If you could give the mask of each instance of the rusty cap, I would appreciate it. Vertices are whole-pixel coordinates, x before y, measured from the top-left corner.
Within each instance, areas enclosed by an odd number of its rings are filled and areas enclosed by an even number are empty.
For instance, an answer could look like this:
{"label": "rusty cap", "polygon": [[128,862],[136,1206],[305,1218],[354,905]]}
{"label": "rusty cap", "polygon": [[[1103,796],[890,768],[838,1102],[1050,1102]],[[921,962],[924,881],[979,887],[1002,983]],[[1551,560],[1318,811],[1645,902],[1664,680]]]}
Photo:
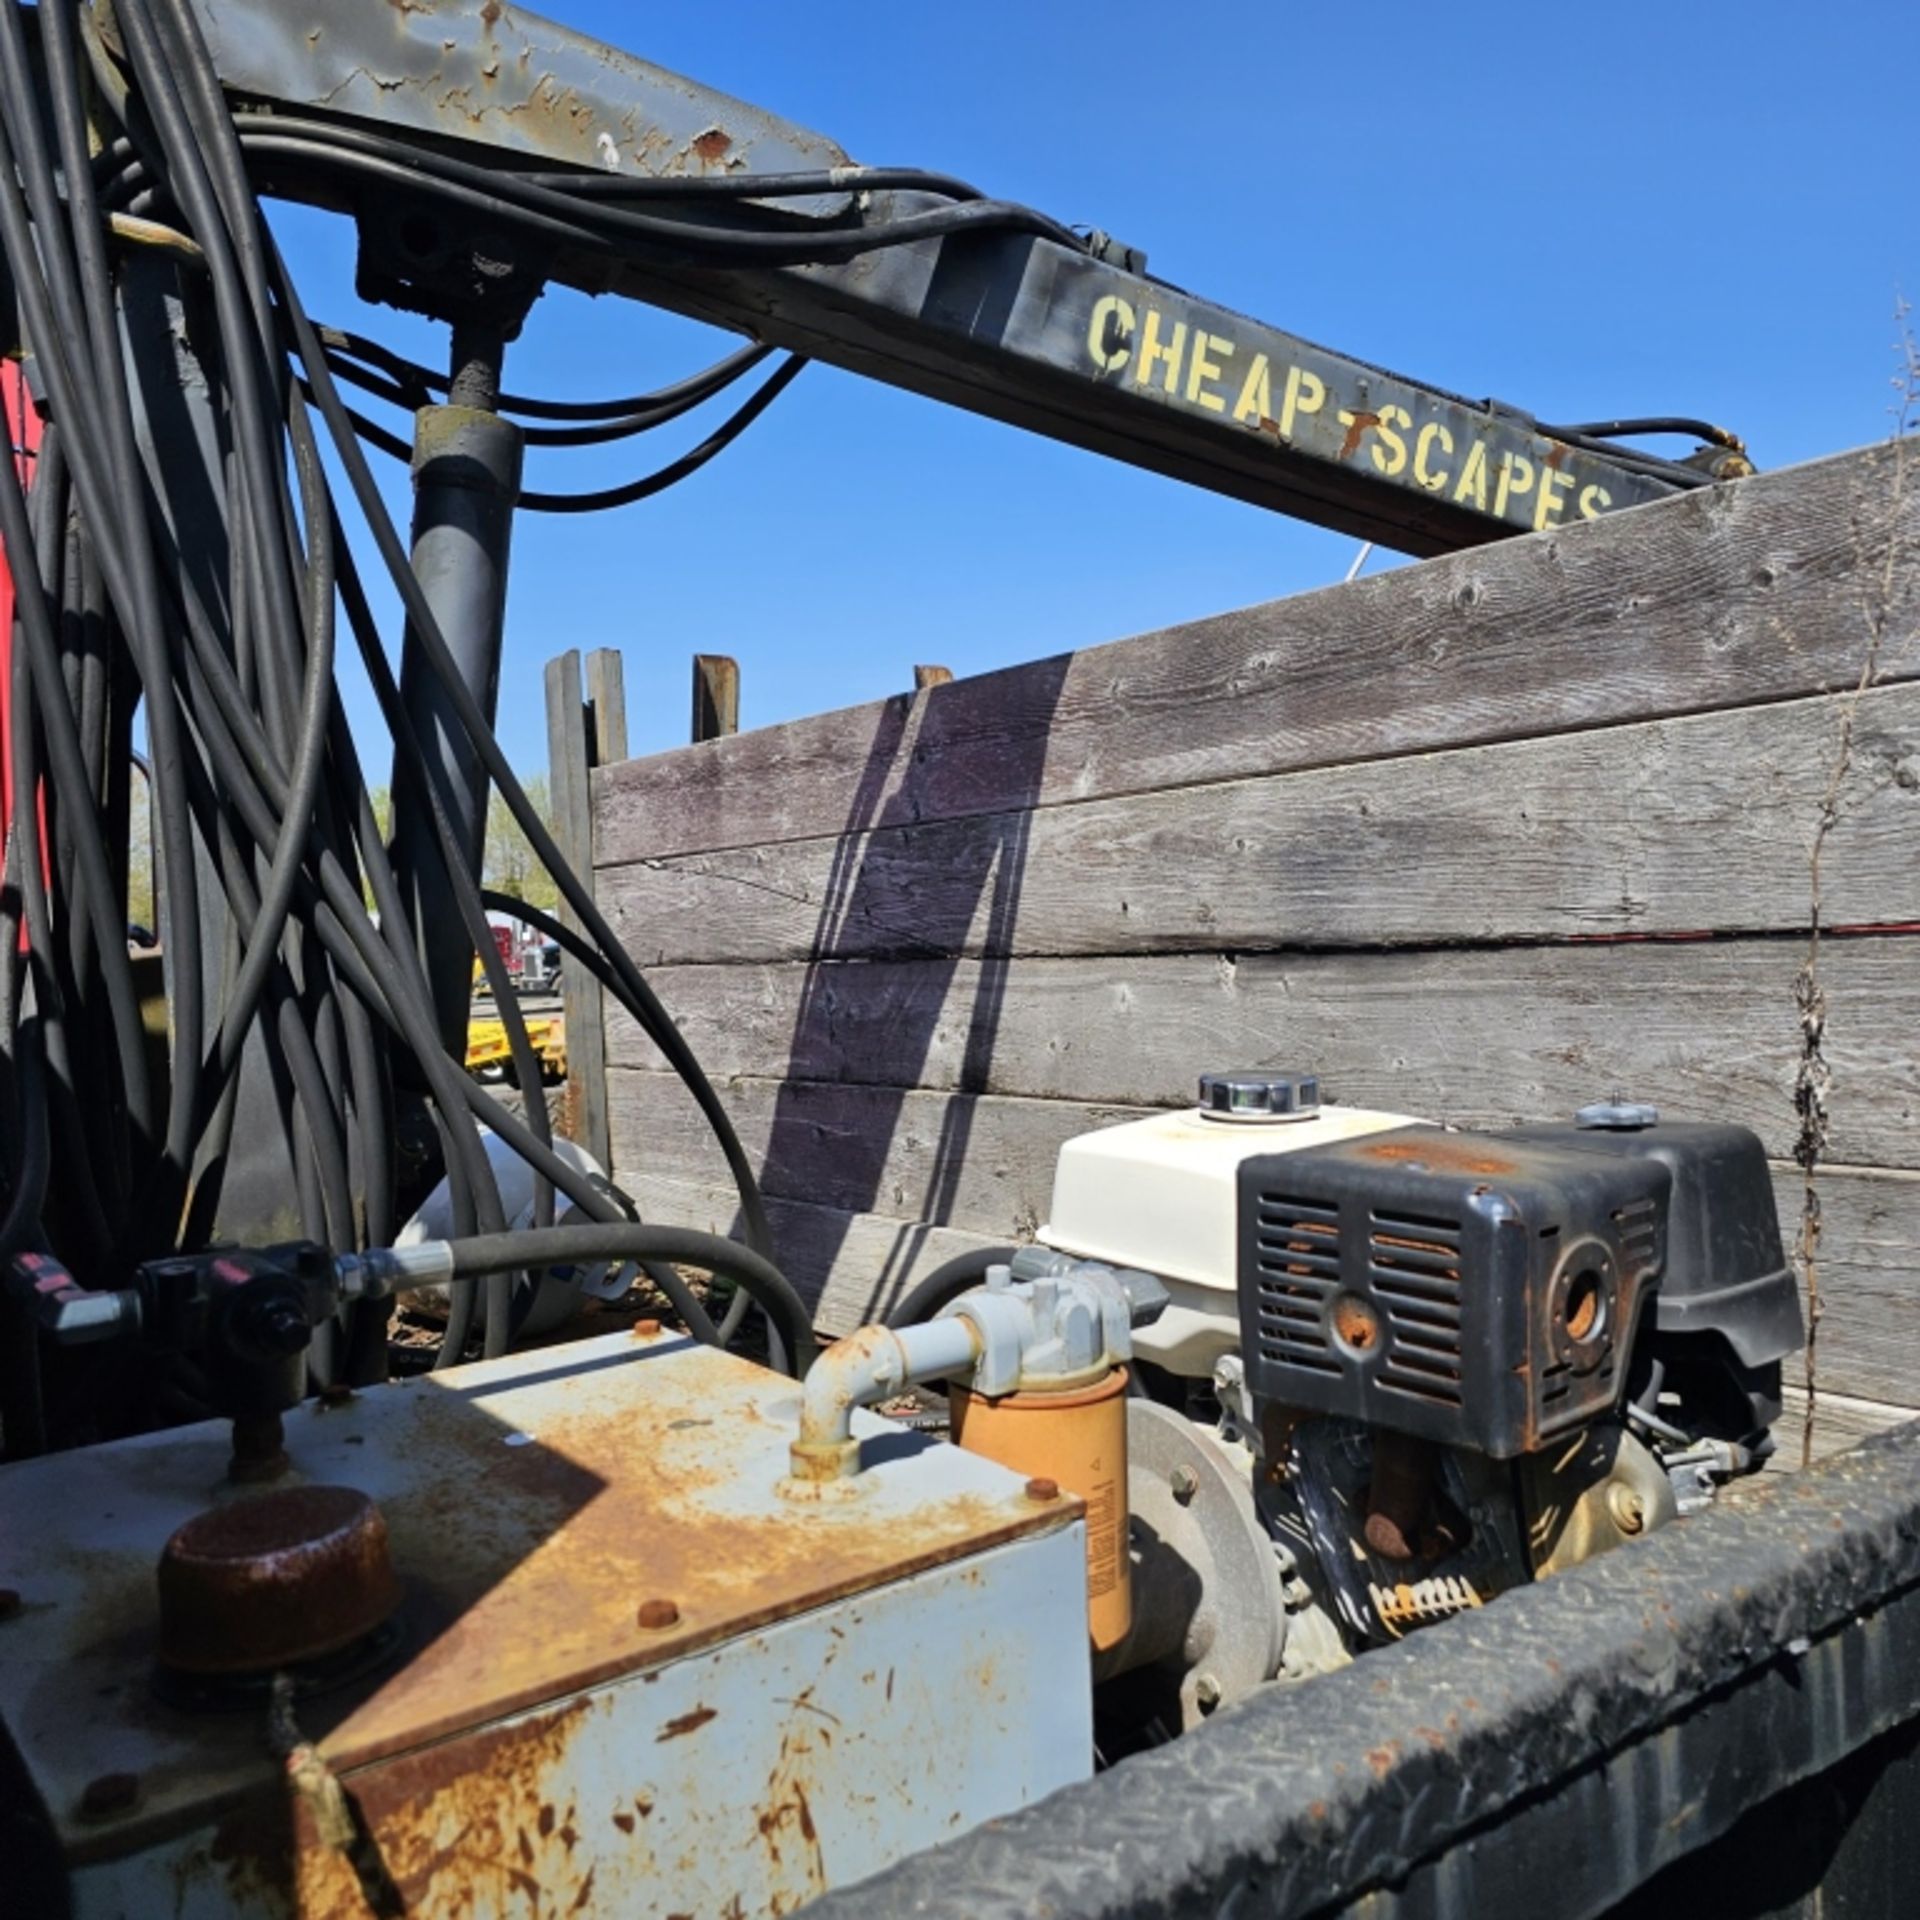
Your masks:
{"label": "rusty cap", "polygon": [[399,1604],[400,1590],[392,1568],[385,1519],[367,1495],[346,1487],[308,1486],[261,1493],[200,1514],[177,1530],[164,1549],[159,1568],[161,1664],[178,1672],[207,1675],[261,1673],[319,1658],[349,1646],[382,1625]]}

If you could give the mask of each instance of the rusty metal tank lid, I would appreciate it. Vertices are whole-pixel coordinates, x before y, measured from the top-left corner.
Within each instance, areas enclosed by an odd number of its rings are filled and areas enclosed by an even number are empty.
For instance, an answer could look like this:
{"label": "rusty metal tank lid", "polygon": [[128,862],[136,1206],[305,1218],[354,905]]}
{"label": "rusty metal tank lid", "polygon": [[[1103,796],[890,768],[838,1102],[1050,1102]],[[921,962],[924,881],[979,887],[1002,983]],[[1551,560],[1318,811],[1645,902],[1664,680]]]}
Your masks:
{"label": "rusty metal tank lid", "polygon": [[400,1599],[384,1517],[368,1495],[341,1485],[306,1485],[263,1492],[204,1511],[176,1529],[162,1552],[158,1573],[161,1664],[177,1672],[208,1675],[260,1673],[307,1663],[352,1645],[374,1631],[393,1613]]}

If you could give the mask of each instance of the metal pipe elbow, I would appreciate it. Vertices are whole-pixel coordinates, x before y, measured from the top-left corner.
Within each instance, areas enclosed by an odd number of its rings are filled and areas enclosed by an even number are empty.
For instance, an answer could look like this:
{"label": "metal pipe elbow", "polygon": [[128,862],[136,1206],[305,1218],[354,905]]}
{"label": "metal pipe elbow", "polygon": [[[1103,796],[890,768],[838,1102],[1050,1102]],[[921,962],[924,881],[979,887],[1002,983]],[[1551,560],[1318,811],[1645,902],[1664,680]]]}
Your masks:
{"label": "metal pipe elbow", "polygon": [[849,1477],[858,1471],[859,1443],[850,1430],[854,1408],[871,1405],[915,1383],[971,1371],[980,1353],[979,1335],[965,1320],[949,1318],[898,1329],[869,1325],[831,1346],[817,1359],[804,1381],[799,1435],[789,1450],[794,1479],[820,1481]]}

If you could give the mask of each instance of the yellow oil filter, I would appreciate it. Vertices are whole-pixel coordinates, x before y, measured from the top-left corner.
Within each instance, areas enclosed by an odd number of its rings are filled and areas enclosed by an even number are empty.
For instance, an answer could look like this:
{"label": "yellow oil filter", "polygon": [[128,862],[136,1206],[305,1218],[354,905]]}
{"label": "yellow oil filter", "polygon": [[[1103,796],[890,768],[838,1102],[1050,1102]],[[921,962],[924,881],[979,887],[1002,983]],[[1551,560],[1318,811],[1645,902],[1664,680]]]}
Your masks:
{"label": "yellow oil filter", "polygon": [[1031,1479],[1047,1479],[1086,1502],[1089,1628],[1094,1651],[1103,1653],[1123,1640],[1132,1624],[1128,1541],[1126,1367],[1116,1367],[1094,1384],[1057,1392],[1018,1392],[990,1399],[956,1386],[950,1390],[952,1440]]}

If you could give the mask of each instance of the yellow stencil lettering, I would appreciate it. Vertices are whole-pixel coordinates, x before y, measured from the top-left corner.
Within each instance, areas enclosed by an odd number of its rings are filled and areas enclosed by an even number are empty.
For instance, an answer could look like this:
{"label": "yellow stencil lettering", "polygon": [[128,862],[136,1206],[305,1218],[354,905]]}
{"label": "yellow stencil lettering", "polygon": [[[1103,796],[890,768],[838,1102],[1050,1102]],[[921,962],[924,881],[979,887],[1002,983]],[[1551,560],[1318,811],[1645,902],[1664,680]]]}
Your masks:
{"label": "yellow stencil lettering", "polygon": [[1610,494],[1605,488],[1591,484],[1582,489],[1578,499],[1578,512],[1583,519],[1595,519],[1612,504]]}
{"label": "yellow stencil lettering", "polygon": [[1090,320],[1087,341],[1089,353],[1097,367],[1108,372],[1118,372],[1124,369],[1131,357],[1130,349],[1122,343],[1132,338],[1136,323],[1136,316],[1130,303],[1116,295],[1105,295],[1095,303]]}
{"label": "yellow stencil lettering", "polygon": [[1388,405],[1381,408],[1375,430],[1377,438],[1370,450],[1371,460],[1377,471],[1389,477],[1397,475],[1407,466],[1407,448],[1401,432],[1411,428],[1411,416],[1399,406]]}
{"label": "yellow stencil lettering", "polygon": [[1534,531],[1544,530],[1558,524],[1565,504],[1564,491],[1572,486],[1572,477],[1555,467],[1543,466],[1539,478],[1539,486],[1533,520]]}
{"label": "yellow stencil lettering", "polygon": [[[1224,397],[1204,390],[1204,383],[1218,378],[1222,371],[1221,362],[1232,357],[1235,348],[1230,340],[1196,329],[1186,385],[1186,399],[1211,412],[1225,413]],[[1207,358],[1210,351],[1220,356],[1219,362]]]}
{"label": "yellow stencil lettering", "polygon": [[1470,496],[1477,511],[1485,512],[1487,504],[1486,488],[1487,466],[1486,451],[1483,443],[1477,440],[1471,444],[1454,496],[1455,503],[1465,502]]}
{"label": "yellow stencil lettering", "polygon": [[1523,456],[1508,452],[1502,456],[1498,472],[1494,510],[1494,517],[1505,519],[1510,499],[1529,491],[1533,485],[1534,473],[1532,463]]}
{"label": "yellow stencil lettering", "polygon": [[1445,488],[1450,477],[1446,469],[1434,470],[1428,465],[1430,448],[1437,442],[1443,455],[1450,457],[1455,447],[1450,432],[1440,422],[1431,422],[1423,426],[1416,440],[1413,467],[1414,478],[1421,487],[1438,492]]}
{"label": "yellow stencil lettering", "polygon": [[1259,422],[1271,416],[1270,362],[1266,353],[1258,353],[1251,362],[1232,416],[1236,422]]}
{"label": "yellow stencil lettering", "polygon": [[1317,376],[1297,365],[1289,368],[1283,399],[1279,430],[1282,439],[1292,441],[1295,416],[1319,413],[1326,396],[1324,385]]}
{"label": "yellow stencil lettering", "polygon": [[1177,391],[1188,329],[1185,322],[1174,322],[1169,340],[1163,344],[1160,337],[1161,315],[1157,309],[1148,308],[1140,341],[1140,352],[1135,374],[1137,384],[1144,386],[1151,383],[1157,361],[1166,363],[1161,379],[1165,392],[1173,396]]}

